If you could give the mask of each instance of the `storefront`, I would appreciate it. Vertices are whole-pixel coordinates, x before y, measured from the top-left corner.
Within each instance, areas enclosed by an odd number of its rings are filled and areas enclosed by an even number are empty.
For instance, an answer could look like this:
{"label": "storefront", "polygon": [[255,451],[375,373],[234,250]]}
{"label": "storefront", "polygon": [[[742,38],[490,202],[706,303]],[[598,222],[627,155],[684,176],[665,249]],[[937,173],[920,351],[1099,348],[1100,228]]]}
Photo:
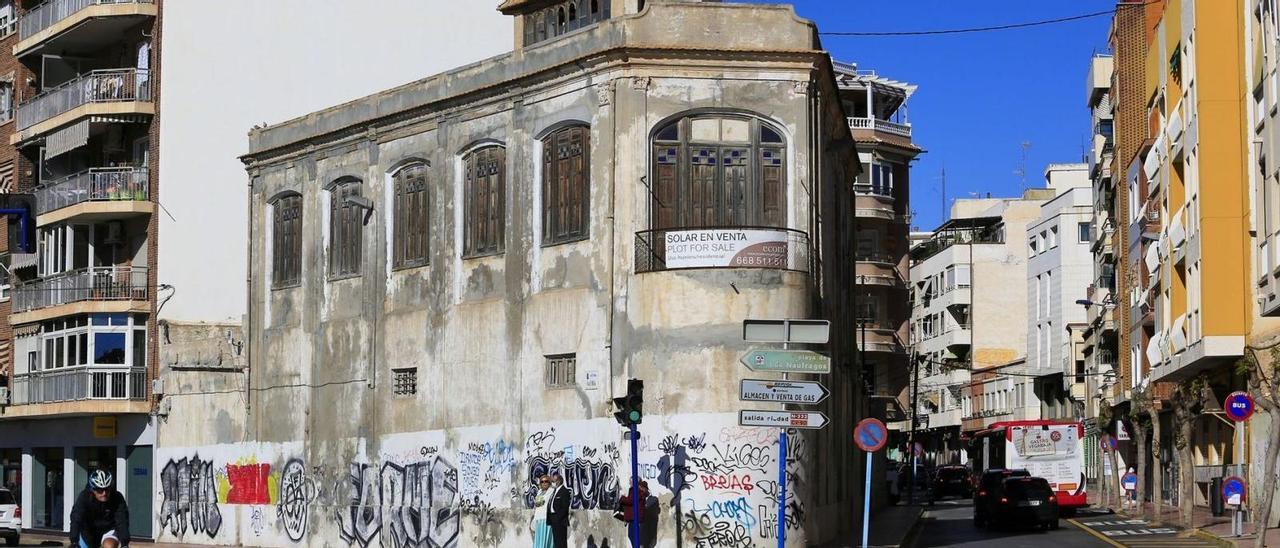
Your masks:
{"label": "storefront", "polygon": [[146,414],[101,416],[82,416],[41,420],[35,419],[0,421],[0,483],[13,491],[22,507],[24,528],[42,530],[67,531],[72,503],[87,484],[89,474],[96,469],[109,470],[116,478],[116,486],[125,496],[130,508],[131,533],[137,538],[153,536],[152,504],[154,427]]}

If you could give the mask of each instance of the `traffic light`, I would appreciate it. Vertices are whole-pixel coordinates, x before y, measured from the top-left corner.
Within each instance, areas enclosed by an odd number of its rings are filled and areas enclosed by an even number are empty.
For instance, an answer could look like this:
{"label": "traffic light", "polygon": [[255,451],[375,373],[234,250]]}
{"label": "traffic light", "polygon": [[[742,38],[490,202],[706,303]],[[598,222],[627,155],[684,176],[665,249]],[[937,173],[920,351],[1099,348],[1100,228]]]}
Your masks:
{"label": "traffic light", "polygon": [[625,396],[612,399],[617,410],[614,415],[618,423],[623,426],[628,427],[640,424],[642,420],[643,386],[643,381],[638,379],[629,379]]}

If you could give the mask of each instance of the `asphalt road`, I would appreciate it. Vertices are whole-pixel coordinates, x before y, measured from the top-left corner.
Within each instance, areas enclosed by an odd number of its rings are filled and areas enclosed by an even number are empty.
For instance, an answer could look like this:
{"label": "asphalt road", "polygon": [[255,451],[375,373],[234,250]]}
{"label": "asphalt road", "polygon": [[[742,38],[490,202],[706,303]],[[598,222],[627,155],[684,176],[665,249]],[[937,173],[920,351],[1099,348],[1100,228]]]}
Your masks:
{"label": "asphalt road", "polygon": [[1055,548],[1107,548],[1113,545],[1075,526],[1065,519],[1061,520],[1061,529],[1047,531],[1022,527],[1002,527],[980,528],[974,526],[972,519],[972,502],[967,499],[945,499],[928,508],[922,519],[922,526],[915,548],[944,547],[965,547],[1044,548],[1049,545]]}
{"label": "asphalt road", "polygon": [[1179,528],[1158,525],[1144,520],[1115,515],[1082,515],[1075,520],[1078,524],[1096,531],[1123,546],[1134,548],[1212,548],[1217,545],[1198,538],[1181,536]]}

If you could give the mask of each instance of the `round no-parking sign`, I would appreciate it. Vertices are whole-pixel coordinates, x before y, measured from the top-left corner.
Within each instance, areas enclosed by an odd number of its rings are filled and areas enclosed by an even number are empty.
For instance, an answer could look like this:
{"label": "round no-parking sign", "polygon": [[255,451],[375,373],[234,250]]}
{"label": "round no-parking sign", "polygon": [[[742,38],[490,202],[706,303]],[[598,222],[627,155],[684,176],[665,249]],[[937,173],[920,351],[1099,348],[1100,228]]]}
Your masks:
{"label": "round no-parking sign", "polygon": [[883,422],[874,418],[866,418],[859,422],[855,428],[854,437],[855,444],[861,449],[868,452],[874,452],[883,448],[887,441],[887,429]]}
{"label": "round no-parking sign", "polygon": [[1237,476],[1231,476],[1224,479],[1222,487],[1222,494],[1225,505],[1239,505],[1243,504],[1247,496],[1247,487],[1244,480]]}

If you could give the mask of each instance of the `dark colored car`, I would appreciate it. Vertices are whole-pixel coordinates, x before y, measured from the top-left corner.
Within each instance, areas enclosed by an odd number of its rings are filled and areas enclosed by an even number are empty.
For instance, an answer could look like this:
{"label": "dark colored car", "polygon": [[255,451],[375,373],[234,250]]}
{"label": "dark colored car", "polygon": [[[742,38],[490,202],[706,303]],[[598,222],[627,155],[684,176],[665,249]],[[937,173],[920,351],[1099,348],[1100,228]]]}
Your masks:
{"label": "dark colored car", "polygon": [[901,466],[898,475],[898,483],[899,495],[902,500],[912,499],[916,501],[927,500],[930,491],[932,473],[929,468],[923,465],[918,465],[913,469],[912,465],[908,463]]}
{"label": "dark colored car", "polygon": [[1059,509],[1056,496],[1046,480],[1038,477],[1021,476],[1005,478],[998,487],[998,492],[985,498],[984,522],[988,524],[1028,524],[1046,529],[1059,529]]}
{"label": "dark colored car", "polygon": [[947,496],[955,496],[963,498],[970,498],[972,491],[972,481],[969,469],[965,466],[951,465],[937,468],[933,480],[931,492],[932,500],[941,499]]}
{"label": "dark colored car", "polygon": [[1001,489],[1003,481],[1008,478],[1019,477],[1030,477],[1030,473],[1024,469],[990,469],[981,473],[975,482],[973,495],[974,521],[975,526],[985,526],[988,522],[988,515],[989,501],[993,497],[998,501],[998,493]]}

